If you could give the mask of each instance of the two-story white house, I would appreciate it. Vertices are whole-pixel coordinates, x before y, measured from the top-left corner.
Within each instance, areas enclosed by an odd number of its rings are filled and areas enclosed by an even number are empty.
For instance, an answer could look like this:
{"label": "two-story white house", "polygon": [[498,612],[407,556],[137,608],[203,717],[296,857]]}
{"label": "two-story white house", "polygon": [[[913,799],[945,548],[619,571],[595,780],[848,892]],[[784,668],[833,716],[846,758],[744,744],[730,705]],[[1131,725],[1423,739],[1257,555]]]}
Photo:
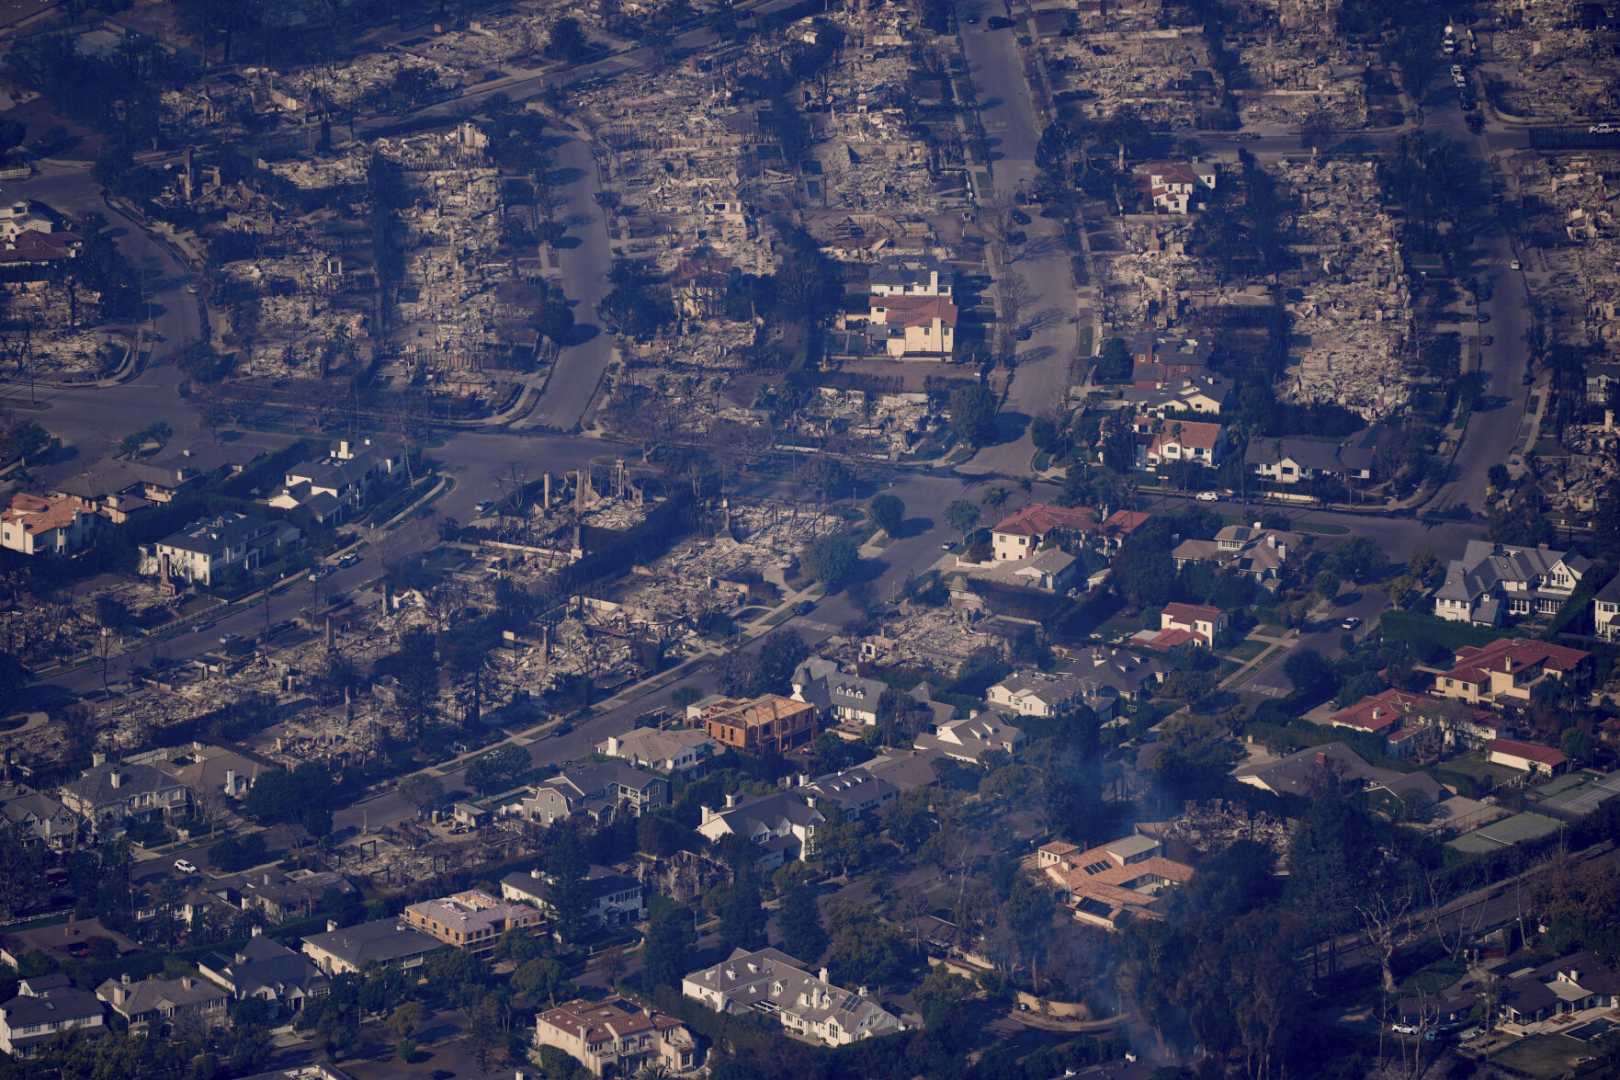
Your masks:
{"label": "two-story white house", "polygon": [[93,506],[74,496],[42,497],[24,493],[17,493],[12,496],[10,506],[0,513],[0,547],[29,556],[44,554],[68,554],[82,547],[91,534],[91,528],[96,516]]}
{"label": "two-story white house", "polygon": [[1554,615],[1573,594],[1592,562],[1575,552],[1554,550],[1544,545],[1532,548],[1469,540],[1462,558],[1449,562],[1446,579],[1434,598],[1434,615],[1440,619],[1489,626],[1500,625],[1509,619],[1544,618]]}
{"label": "two-story white house", "polygon": [[1599,639],[1609,643],[1620,642],[1620,575],[1618,575],[1594,595],[1594,620],[1595,634]]}

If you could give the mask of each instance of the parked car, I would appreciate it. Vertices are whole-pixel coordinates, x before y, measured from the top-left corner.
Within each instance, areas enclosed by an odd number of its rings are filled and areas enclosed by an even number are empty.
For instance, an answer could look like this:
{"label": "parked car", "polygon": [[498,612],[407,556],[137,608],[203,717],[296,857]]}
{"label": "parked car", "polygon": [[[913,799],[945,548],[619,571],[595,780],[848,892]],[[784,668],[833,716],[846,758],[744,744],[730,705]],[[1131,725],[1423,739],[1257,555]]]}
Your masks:
{"label": "parked car", "polygon": [[1010,215],[1011,219],[1017,224],[1021,226],[1026,226],[1031,224],[1032,220],[1028,214],[1020,210],[1014,209]]}
{"label": "parked car", "polygon": [[1362,621],[1360,617],[1352,615],[1343,619],[1340,624],[1341,629],[1348,631],[1352,631],[1356,629],[1361,625]]}
{"label": "parked car", "polygon": [[180,858],[174,861],[174,868],[178,871],[185,874],[194,874],[198,872],[198,867],[186,859]]}
{"label": "parked car", "polygon": [[1414,1035],[1418,1034],[1418,1026],[1410,1023],[1399,1022],[1391,1025],[1391,1029],[1395,1034]]}
{"label": "parked car", "polygon": [[357,565],[360,561],[360,557],[357,553],[351,552],[341,557],[338,562],[338,567],[345,569]]}
{"label": "parked car", "polygon": [[1522,265],[1520,259],[1512,259],[1509,264],[1510,269],[1514,271],[1518,271],[1522,270]]}
{"label": "parked car", "polygon": [[1218,502],[1220,497],[1218,492],[1210,490],[1200,491],[1196,496],[1196,500],[1202,502]]}

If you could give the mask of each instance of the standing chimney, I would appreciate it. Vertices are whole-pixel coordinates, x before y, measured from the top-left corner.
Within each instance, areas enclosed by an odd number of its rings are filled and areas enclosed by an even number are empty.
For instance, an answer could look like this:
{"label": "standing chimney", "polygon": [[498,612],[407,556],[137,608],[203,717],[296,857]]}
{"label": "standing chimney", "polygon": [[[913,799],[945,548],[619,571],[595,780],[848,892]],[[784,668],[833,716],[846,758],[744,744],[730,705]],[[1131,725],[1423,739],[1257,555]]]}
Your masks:
{"label": "standing chimney", "polygon": [[335,626],[332,617],[328,615],[325,621],[326,648],[330,651],[335,648]]}
{"label": "standing chimney", "polygon": [[552,497],[552,479],[549,470],[543,474],[543,508],[548,511],[551,507]]}

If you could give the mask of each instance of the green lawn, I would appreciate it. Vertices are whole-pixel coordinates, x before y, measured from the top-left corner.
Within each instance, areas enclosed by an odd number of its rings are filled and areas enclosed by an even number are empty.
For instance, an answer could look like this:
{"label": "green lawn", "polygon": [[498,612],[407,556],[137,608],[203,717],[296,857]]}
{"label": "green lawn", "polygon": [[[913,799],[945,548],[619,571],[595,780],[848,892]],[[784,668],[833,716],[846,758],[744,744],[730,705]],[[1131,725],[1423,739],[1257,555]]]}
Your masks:
{"label": "green lawn", "polygon": [[1466,965],[1445,958],[1416,971],[1400,981],[1399,988],[1404,993],[1422,993],[1436,995],[1462,978],[1466,971]]}
{"label": "green lawn", "polygon": [[1512,778],[1518,775],[1516,771],[1506,767],[1489,763],[1483,757],[1471,754],[1449,760],[1444,763],[1445,769],[1495,784]]}
{"label": "green lawn", "polygon": [[1246,639],[1226,651],[1223,655],[1228,659],[1241,663],[1251,660],[1260,654],[1268,647],[1267,643],[1252,639]]}

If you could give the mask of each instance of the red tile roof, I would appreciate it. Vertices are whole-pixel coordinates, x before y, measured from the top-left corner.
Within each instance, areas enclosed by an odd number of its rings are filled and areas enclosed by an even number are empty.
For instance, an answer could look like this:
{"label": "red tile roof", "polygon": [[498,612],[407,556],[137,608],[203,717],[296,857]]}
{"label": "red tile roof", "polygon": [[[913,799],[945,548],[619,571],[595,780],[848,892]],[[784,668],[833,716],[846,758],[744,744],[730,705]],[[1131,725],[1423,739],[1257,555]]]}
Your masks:
{"label": "red tile roof", "polygon": [[1127,537],[1151,519],[1152,513],[1140,511],[1119,510],[1110,515],[1103,523],[1102,529],[1108,536]]}
{"label": "red tile roof", "polygon": [[1166,424],[1154,437],[1150,449],[1156,451],[1173,442],[1182,446],[1191,447],[1212,451],[1221,437],[1222,428],[1221,424],[1178,420]]}
{"label": "red tile roof", "polygon": [[1487,671],[1507,673],[1511,668],[1543,667],[1549,670],[1564,672],[1572,671],[1591,654],[1581,650],[1529,639],[1499,639],[1482,646],[1464,646],[1456,652],[1456,667],[1447,676],[1476,683],[1483,681]]}
{"label": "red tile roof", "polygon": [[75,257],[82,243],[75,234],[68,232],[45,233],[31,230],[19,233],[16,237],[0,246],[0,263],[20,263],[54,261]]}
{"label": "red tile roof", "polygon": [[1045,503],[1037,503],[1026,507],[1004,519],[993,527],[992,533],[998,533],[1042,537],[1055,530],[1061,529],[1079,532],[1094,529],[1097,525],[1097,515],[1092,509],[1083,507],[1067,508]]}
{"label": "red tile roof", "polygon": [[25,493],[15,493],[12,498],[10,508],[2,513],[6,520],[21,524],[31,535],[38,535],[59,528],[71,527],[77,514],[87,511],[80,499],[71,496],[49,499]]}
{"label": "red tile roof", "polygon": [[1165,605],[1162,613],[1169,616],[1176,622],[1191,625],[1201,620],[1212,623],[1218,622],[1222,615],[1221,609],[1210,606],[1173,602]]}
{"label": "red tile roof", "polygon": [[1508,739],[1495,739],[1488,744],[1488,751],[1495,753],[1501,753],[1540,763],[1555,768],[1566,763],[1568,759],[1562,752],[1554,748],[1540,744]]}
{"label": "red tile roof", "polygon": [[886,325],[929,327],[937,317],[945,326],[953,327],[957,326],[958,310],[954,302],[947,297],[935,296],[920,296],[891,295],[871,298],[872,308],[883,307],[886,311]]}
{"label": "red tile roof", "polygon": [[1201,639],[1188,630],[1173,628],[1169,628],[1160,631],[1143,642],[1147,647],[1157,650],[1168,651]]}

